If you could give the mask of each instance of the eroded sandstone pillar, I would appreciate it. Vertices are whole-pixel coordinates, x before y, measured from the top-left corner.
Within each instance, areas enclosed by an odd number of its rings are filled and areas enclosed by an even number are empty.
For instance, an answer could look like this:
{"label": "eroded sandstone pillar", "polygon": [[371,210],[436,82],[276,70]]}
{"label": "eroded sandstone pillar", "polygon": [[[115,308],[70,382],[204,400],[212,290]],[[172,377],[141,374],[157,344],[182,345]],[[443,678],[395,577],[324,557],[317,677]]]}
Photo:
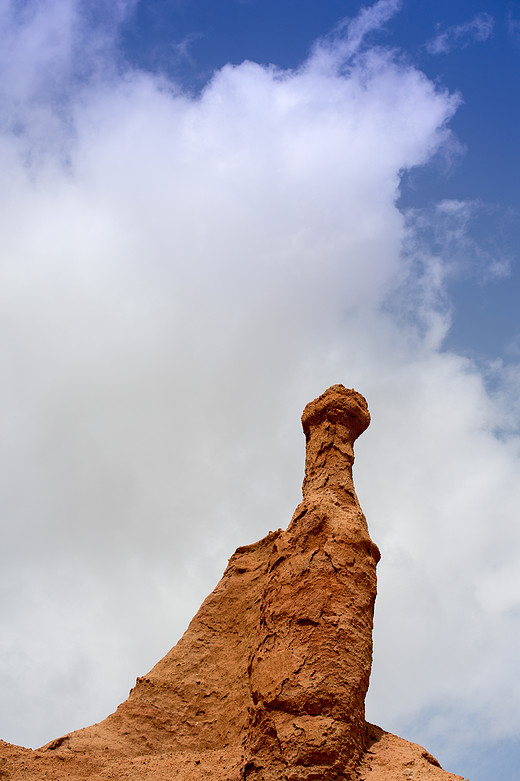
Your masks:
{"label": "eroded sandstone pillar", "polygon": [[337,384],[305,407],[302,423],[307,442],[306,463],[302,502],[297,508],[288,529],[275,540],[261,601],[259,627],[253,642],[248,671],[252,701],[245,747],[244,780],[249,781],[324,781],[350,778],[365,747],[364,703],[371,668],[373,611],[376,594],[376,565],[380,555],[376,545],[370,540],[367,525],[355,494],[352,477],[354,440],[369,426],[370,417],[364,397]]}

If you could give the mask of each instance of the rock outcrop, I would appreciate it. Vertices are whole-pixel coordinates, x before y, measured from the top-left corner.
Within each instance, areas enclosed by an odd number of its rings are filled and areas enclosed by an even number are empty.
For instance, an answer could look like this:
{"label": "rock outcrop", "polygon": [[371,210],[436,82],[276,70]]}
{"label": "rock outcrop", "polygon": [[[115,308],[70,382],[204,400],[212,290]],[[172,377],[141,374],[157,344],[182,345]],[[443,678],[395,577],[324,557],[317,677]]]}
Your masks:
{"label": "rock outcrop", "polygon": [[307,445],[303,498],[286,531],[278,530],[252,545],[239,548],[231,558],[222,580],[203,604],[179,643],[145,676],[138,678],[127,700],[101,723],[58,738],[35,752],[0,742],[0,778],[33,781],[44,779],[136,779],[190,781],[209,779],[216,781],[387,781],[404,778],[454,781],[461,778],[445,772],[427,751],[365,723],[364,705],[372,660],[372,627],[379,549],[370,539],[367,524],[356,497],[352,477],[354,440],[369,426],[370,417],[364,397],[337,384],[305,408],[302,419]]}
{"label": "rock outcrop", "polygon": [[252,645],[248,671],[252,703],[245,744],[246,752],[245,779],[288,779],[292,781],[345,778],[357,765],[365,746],[364,702],[369,680],[372,655],[372,622],[376,591],[376,564],[381,555],[371,539],[354,490],[352,474],[354,440],[369,426],[370,418],[364,397],[337,385],[306,407],[302,419],[307,448],[303,497],[286,532],[280,532],[272,544],[264,578],[259,620]]}

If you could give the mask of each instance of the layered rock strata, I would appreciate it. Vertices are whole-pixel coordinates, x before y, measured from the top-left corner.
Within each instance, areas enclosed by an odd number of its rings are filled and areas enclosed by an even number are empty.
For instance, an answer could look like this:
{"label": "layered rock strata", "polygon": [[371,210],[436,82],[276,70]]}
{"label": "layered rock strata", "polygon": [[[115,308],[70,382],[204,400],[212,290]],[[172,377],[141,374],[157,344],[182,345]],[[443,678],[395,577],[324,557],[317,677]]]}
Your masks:
{"label": "layered rock strata", "polygon": [[305,408],[302,419],[307,444],[303,499],[285,532],[280,530],[235,552],[217,588],[204,602],[182,639],[148,674],[138,679],[127,700],[102,723],[62,736],[36,752],[0,742],[0,778],[14,779],[148,779],[152,781],[319,781],[383,781],[400,778],[428,779],[453,780],[460,778],[444,772],[427,752],[365,723],[364,706],[372,659],[372,625],[379,551],[371,539],[354,490],[352,475],[354,441],[371,422],[363,396],[336,384]]}

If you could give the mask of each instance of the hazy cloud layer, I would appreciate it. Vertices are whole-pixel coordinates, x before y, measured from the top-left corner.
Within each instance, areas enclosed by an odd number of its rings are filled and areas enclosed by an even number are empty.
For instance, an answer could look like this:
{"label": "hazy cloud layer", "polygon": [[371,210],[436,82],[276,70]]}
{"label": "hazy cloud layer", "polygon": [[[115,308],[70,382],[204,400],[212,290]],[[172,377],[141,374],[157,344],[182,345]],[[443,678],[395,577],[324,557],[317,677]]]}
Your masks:
{"label": "hazy cloud layer", "polygon": [[[13,57],[4,59],[4,88],[17,112],[3,117],[0,258],[2,397],[1,447],[3,543],[0,549],[2,633],[0,639],[1,737],[32,746],[101,718],[125,697],[130,687],[177,639],[207,592],[213,587],[233,549],[287,523],[299,498],[304,446],[298,418],[305,403],[336,381],[361,390],[368,398],[374,422],[357,447],[356,484],[374,538],[382,548],[374,672],[367,716],[387,728],[439,746],[448,734],[460,742],[518,734],[518,565],[519,449],[515,367],[479,369],[465,358],[441,351],[451,318],[445,279],[462,260],[472,264],[466,204],[445,202],[432,214],[401,214],[396,205],[402,172],[425,163],[451,143],[447,125],[457,101],[391,54],[362,46],[367,16],[354,20],[342,39],[320,43],[300,71],[282,71],[248,62],[218,72],[198,98],[159,77],[123,69],[109,46],[117,21],[92,26],[73,3],[45,3],[55,16],[35,12],[14,25],[9,4],[2,5]],[[55,100],[53,70],[75,60],[78,42],[88,39],[95,56],[87,78],[71,70]],[[15,62],[24,63],[24,79],[9,78]],[[70,35],[52,37],[66,15]],[[395,2],[374,5],[382,19]],[[477,262],[497,274],[493,258]]]}
{"label": "hazy cloud layer", "polygon": [[428,42],[427,49],[433,54],[446,54],[454,49],[466,47],[472,43],[485,41],[492,35],[494,24],[494,18],[489,14],[484,12],[476,15],[472,20],[458,25],[454,25],[441,32]]}
{"label": "hazy cloud layer", "polygon": [[520,44],[520,19],[516,18],[510,13],[507,20],[507,29],[510,36],[512,37],[516,44]]}

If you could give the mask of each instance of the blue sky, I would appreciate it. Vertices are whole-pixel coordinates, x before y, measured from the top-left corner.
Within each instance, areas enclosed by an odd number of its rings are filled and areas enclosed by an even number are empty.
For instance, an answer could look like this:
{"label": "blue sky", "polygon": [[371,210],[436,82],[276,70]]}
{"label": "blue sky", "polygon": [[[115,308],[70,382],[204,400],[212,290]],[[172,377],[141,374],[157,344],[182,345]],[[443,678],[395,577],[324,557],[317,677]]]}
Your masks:
{"label": "blue sky", "polygon": [[520,9],[516,3],[381,0],[371,5],[337,0],[196,0],[93,3],[70,0],[3,2],[0,6],[3,47],[0,56],[0,356],[2,372],[0,458],[5,487],[0,499],[4,544],[0,552],[0,691],[0,737],[31,747],[102,718],[176,641],[206,594],[214,587],[233,549],[287,523],[299,498],[304,455],[299,419],[304,404],[337,381],[367,396],[374,423],[356,446],[355,484],[373,536],[381,549],[373,674],[366,715],[386,729],[423,744],[451,771],[476,781],[519,779],[519,633],[520,381],[518,129]]}

